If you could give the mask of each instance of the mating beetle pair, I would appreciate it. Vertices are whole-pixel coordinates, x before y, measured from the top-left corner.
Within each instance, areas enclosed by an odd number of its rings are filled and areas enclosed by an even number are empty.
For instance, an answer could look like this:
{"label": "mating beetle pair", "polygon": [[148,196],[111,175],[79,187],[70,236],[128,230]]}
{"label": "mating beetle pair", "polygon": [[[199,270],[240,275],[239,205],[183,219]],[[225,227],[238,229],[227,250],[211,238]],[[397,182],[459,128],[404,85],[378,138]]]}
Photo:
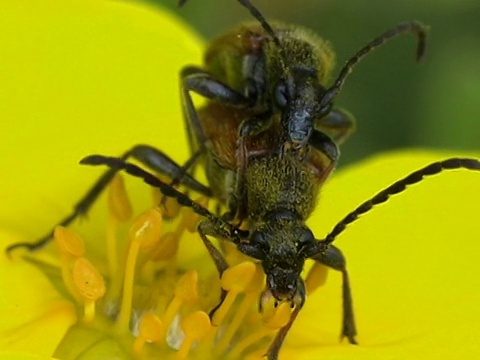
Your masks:
{"label": "mating beetle pair", "polygon": [[[208,237],[214,237],[235,243],[240,251],[262,262],[267,278],[266,296],[271,295],[279,301],[289,301],[296,307],[289,324],[279,332],[268,352],[269,359],[276,358],[284,338],[305,300],[304,284],[300,276],[306,258],[311,258],[342,272],[344,281],[344,316],[342,334],[354,344],[356,332],[345,261],[340,251],[331,244],[338,234],[361,214],[423,177],[446,169],[462,167],[479,170],[478,161],[471,159],[453,159],[431,165],[396,183],[358,208],[337,225],[330,235],[321,240],[316,239],[304,223],[314,208],[319,189],[336,165],[339,156],[338,145],[351,131],[354,121],[348,113],[333,108],[332,104],[353,66],[372,49],[397,35],[412,32],[419,37],[418,58],[423,53],[425,33],[423,27],[416,23],[401,24],[370,43],[349,60],[332,86],[327,88],[323,83],[328,72],[330,51],[325,43],[297,27],[269,24],[248,1],[241,1],[257,19],[259,23],[236,29],[215,41],[207,51],[205,68],[186,67],[182,72],[182,98],[192,155],[185,165],[178,165],[162,152],[143,145],[134,147],[118,159],[94,156],[84,159],[85,164],[105,164],[112,167],[76,206],[74,213],[63,220],[61,225],[67,225],[77,216],[85,213],[117,170],[123,169],[157,187],[167,196],[175,197],[182,205],[190,207],[205,218],[199,227],[199,232],[220,273],[225,270],[226,264],[221,252],[212,245]],[[226,205],[227,213],[222,216],[215,215],[191,201],[189,197],[124,161],[131,156],[149,167],[198,192],[211,197]],[[198,182],[192,174],[197,164],[203,164],[209,181],[208,187]],[[205,107],[197,111],[190,97],[192,91],[210,99]],[[33,247],[47,242],[50,234]]]}

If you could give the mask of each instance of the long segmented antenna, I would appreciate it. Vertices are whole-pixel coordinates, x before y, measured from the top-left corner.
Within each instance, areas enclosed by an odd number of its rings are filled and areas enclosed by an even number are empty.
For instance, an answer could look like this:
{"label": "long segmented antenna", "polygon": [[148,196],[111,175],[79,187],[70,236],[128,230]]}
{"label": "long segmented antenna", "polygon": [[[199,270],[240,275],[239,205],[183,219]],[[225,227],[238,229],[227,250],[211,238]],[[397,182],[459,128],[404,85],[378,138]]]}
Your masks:
{"label": "long segmented antenna", "polygon": [[[250,13],[255,19],[259,21],[262,27],[268,34],[279,48],[279,49],[283,49],[282,48],[281,44],[275,32],[268,22],[256,7],[248,0],[237,0],[241,5],[248,9]],[[181,7],[190,0],[178,0],[178,6]]]}
{"label": "long segmented antenna", "polygon": [[328,89],[321,102],[321,106],[323,107],[332,102],[341,90],[346,79],[356,65],[367,55],[376,48],[401,35],[411,33],[417,36],[418,39],[416,55],[416,61],[419,62],[424,57],[426,46],[427,27],[421,23],[413,21],[402,23],[388,30],[380,36],[373,40],[357,52],[354,56],[349,59],[341,70],[333,86]]}
{"label": "long segmented antenna", "polygon": [[216,216],[207,209],[194,201],[189,197],[183,193],[177,190],[172,186],[160,180],[154,175],[131,163],[127,162],[120,158],[100,155],[91,155],[84,158],[80,161],[80,164],[85,165],[90,165],[95,166],[104,165],[114,169],[125,171],[128,174],[142,179],[146,183],[151,186],[159,189],[162,194],[167,197],[174,198],[180,205],[191,208],[195,213],[205,217],[214,223],[220,223],[225,229],[229,229],[230,235],[240,232],[235,227],[221,218]]}
{"label": "long segmented antenna", "polygon": [[266,32],[270,35],[277,46],[281,49],[282,47],[280,42],[276,34],[272,28],[263,16],[256,7],[253,6],[249,0],[238,0],[239,3],[248,9],[252,16],[258,20]]}
{"label": "long segmented antenna", "polygon": [[470,170],[480,171],[480,160],[469,158],[451,158],[442,161],[433,163],[412,173],[404,178],[397,181],[385,189],[381,191],[368,201],[366,201],[359,206],[338,223],[322,242],[325,245],[331,244],[339,234],[343,232],[347,226],[358,219],[360,215],[362,215],[369,211],[376,205],[386,202],[393,195],[403,192],[408,186],[422,181],[424,177],[438,174],[445,170],[451,170],[463,168]]}

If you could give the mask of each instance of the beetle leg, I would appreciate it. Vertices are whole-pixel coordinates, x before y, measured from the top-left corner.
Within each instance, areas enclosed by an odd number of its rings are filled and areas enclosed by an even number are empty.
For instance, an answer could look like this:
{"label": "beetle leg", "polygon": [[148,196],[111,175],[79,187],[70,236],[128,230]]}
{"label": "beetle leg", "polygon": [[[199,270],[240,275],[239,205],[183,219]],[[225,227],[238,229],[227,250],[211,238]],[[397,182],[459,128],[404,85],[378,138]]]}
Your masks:
{"label": "beetle leg", "polygon": [[[186,126],[189,132],[189,138],[191,145],[194,145],[193,140],[199,141],[195,146],[203,146],[206,140],[190,92],[191,91],[208,99],[216,101],[226,105],[230,105],[242,108],[247,108],[252,106],[252,100],[247,98],[241,94],[219,81],[215,79],[207,72],[202,69],[192,66],[188,66],[183,68],[180,75],[181,85],[182,108],[184,112],[184,116],[187,123]],[[194,134],[190,133],[193,128]]]}
{"label": "beetle leg", "polygon": [[280,329],[274,339],[269,348],[267,352],[267,356],[268,360],[277,360],[278,354],[285,339],[290,329],[298,315],[304,304],[306,296],[305,293],[305,285],[302,279],[300,278],[297,283],[297,293],[298,297],[297,302],[294,309],[291,314],[289,321],[285,326]]}
{"label": "beetle leg", "polygon": [[239,200],[241,199],[245,199],[245,181],[244,177],[248,164],[248,157],[246,143],[246,138],[257,135],[271,127],[273,121],[273,117],[267,114],[264,116],[256,116],[243,120],[239,127],[237,145],[237,164],[234,195],[231,198],[228,205],[229,211],[227,218],[231,220],[237,216],[238,216],[240,221],[247,216],[247,209],[240,209],[238,205],[246,202]]}
{"label": "beetle leg", "polygon": [[334,141],[338,144],[340,144],[349,136],[354,132],[355,128],[355,119],[353,115],[347,111],[343,109],[333,109],[329,114],[315,122],[315,128],[320,131],[326,133]]}
{"label": "beetle leg", "polygon": [[188,169],[196,162],[201,154],[198,152],[193,154],[184,165],[180,165],[163,152],[153,147],[146,145],[137,145],[120,157],[122,160],[126,160],[131,157],[152,170],[170,178],[192,190],[196,191],[206,196],[211,197],[212,193],[210,189],[196,180],[196,179],[187,173]]}
{"label": "beetle leg", "polygon": [[[120,159],[125,160],[129,158],[133,158],[154,171],[172,178],[179,178],[181,183],[190,189],[198,192],[205,196],[212,197],[211,189],[202,184],[191,176],[185,173],[182,166],[178,164],[164,153],[159,150],[147,145],[136,145],[121,156]],[[57,224],[61,226],[68,226],[77,218],[86,214],[98,197],[113,179],[119,169],[111,168],[100,177],[80,200],[75,204],[72,212]],[[53,236],[53,230],[43,237],[32,243],[24,242],[15,243],[6,248],[6,252],[9,253],[17,248],[25,247],[30,251],[38,250],[49,242]]]}
{"label": "beetle leg", "polygon": [[204,70],[200,68],[192,66],[188,66],[183,68],[180,75],[184,91],[192,91],[208,99],[220,102],[226,104],[242,108],[246,108],[251,106],[252,101],[228,86],[217,80]]}
{"label": "beetle leg", "polygon": [[[199,234],[209,254],[212,259],[219,274],[219,278],[221,278],[222,274],[229,267],[224,256],[212,243],[208,238],[207,235],[217,237],[218,235],[215,230],[215,226],[208,221],[209,220],[204,220],[199,224],[198,229]],[[218,303],[208,314],[211,320],[216,311],[220,308],[224,301],[227,295],[227,291],[222,288],[221,289],[220,299]]]}
{"label": "beetle leg", "polygon": [[326,250],[317,253],[309,257],[314,260],[342,273],[342,284],[343,312],[342,329],[341,338],[346,337],[351,344],[357,344],[355,337],[357,333],[356,330],[354,315],[352,298],[348,274],[346,268],[346,260],[343,254],[337,247],[330,245]]}
{"label": "beetle leg", "polygon": [[207,140],[190,93],[191,91],[208,99],[217,101],[222,103],[245,108],[252,106],[252,100],[248,99],[241,94],[215,79],[208,73],[202,69],[192,66],[188,66],[182,69],[180,76],[180,82],[182,107],[191,153],[193,154],[199,151],[203,153]]}
{"label": "beetle leg", "polygon": [[340,153],[337,144],[326,134],[318,130],[313,130],[310,138],[309,143],[312,147],[326,155],[335,165],[338,160]]}
{"label": "beetle leg", "polygon": [[301,309],[298,305],[292,312],[288,323],[282,328],[278,332],[269,348],[267,352],[267,356],[268,360],[278,360],[278,354],[289,330],[291,327]]}
{"label": "beetle leg", "polygon": [[[235,235],[233,232],[237,229],[235,227],[223,221],[217,221],[223,218],[207,218],[199,223],[198,230],[199,234],[208,252],[214,263],[219,274],[220,279],[224,271],[228,268],[228,264],[222,252],[216,248],[208,238],[210,236],[220,239],[232,242],[236,244],[240,244],[240,238],[244,238],[248,236],[248,232],[237,231]],[[209,313],[210,318],[213,318],[213,316],[223,303],[228,292],[221,288],[220,300],[216,306]]]}

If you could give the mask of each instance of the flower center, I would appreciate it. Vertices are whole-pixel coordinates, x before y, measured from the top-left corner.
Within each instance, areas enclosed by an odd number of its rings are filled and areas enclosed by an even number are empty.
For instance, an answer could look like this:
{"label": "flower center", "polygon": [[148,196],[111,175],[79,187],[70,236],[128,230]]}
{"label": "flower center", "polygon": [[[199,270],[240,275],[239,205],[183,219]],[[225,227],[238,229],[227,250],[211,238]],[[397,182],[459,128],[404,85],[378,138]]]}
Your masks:
{"label": "flower center", "polygon": [[[289,304],[283,303],[276,307],[271,302],[262,313],[258,313],[258,302],[264,286],[264,275],[261,266],[250,261],[229,244],[221,244],[230,267],[221,276],[220,282],[213,266],[202,266],[208,262],[202,259],[190,270],[177,261],[177,253],[181,240],[189,233],[195,233],[200,217],[187,208],[181,208],[175,201],[154,199],[155,206],[131,220],[132,211],[121,176],[117,175],[109,189],[109,207],[103,258],[89,260],[82,240],[69,229],[57,227],[54,233],[54,241],[60,255],[61,273],[64,285],[79,308],[79,319],[76,325],[69,330],[54,355],[59,358],[72,358],[72,349],[77,349],[78,354],[98,355],[105,351],[118,353],[118,359],[225,359],[262,358],[277,331],[289,322],[291,311]],[[314,271],[305,280],[310,291],[324,281],[324,272],[320,271],[318,276]],[[130,228],[122,240],[120,228],[126,224]],[[199,204],[207,206],[206,199],[198,199]]]}

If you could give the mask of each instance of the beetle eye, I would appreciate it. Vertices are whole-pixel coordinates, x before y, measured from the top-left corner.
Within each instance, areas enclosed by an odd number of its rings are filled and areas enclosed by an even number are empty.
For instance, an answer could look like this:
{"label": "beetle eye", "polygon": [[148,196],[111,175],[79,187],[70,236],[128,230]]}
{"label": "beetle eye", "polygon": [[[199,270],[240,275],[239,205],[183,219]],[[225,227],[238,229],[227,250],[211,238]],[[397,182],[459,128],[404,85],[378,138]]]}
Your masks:
{"label": "beetle eye", "polygon": [[287,88],[286,84],[284,82],[280,82],[275,88],[274,93],[274,99],[275,103],[278,107],[283,108],[287,106],[288,99]]}
{"label": "beetle eye", "polygon": [[314,236],[310,229],[306,228],[304,228],[300,230],[300,231],[297,242],[297,248],[300,253],[304,248],[310,244],[312,244],[315,240]]}
{"label": "beetle eye", "polygon": [[254,232],[250,240],[250,244],[258,248],[264,252],[267,255],[270,249],[270,245],[262,232]]}

